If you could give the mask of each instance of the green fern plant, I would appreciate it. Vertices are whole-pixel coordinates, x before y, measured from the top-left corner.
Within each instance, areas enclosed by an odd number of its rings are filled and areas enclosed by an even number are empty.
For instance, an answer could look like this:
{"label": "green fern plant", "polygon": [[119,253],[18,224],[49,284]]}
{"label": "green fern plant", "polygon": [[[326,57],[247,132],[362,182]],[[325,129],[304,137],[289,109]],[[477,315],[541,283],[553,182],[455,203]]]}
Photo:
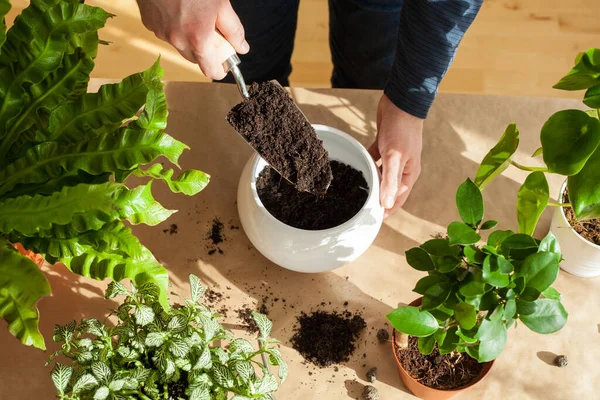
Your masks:
{"label": "green fern plant", "polygon": [[[132,291],[119,282],[110,283],[106,292],[106,299],[124,295],[125,299],[113,313],[118,319],[116,326],[108,326],[95,319],[84,319],[78,326],[75,321],[63,326],[55,326],[54,340],[63,344],[50,358],[49,363],[57,356],[66,356],[73,365],[54,364],[51,377],[61,400],[101,399],[157,400],[161,399],[220,400],[245,400],[254,399],[269,400],[287,376],[288,368],[280,353],[277,340],[269,338],[273,324],[263,314],[252,313],[259,329],[258,349],[245,339],[235,338],[218,321],[219,314],[214,314],[200,300],[205,290],[196,276],[190,274],[191,299],[182,298],[184,303],[165,310],[158,300],[159,289],[153,282],[137,287],[132,283]],[[269,371],[269,365],[278,366],[279,382]]]}
{"label": "green fern plant", "polygon": [[[0,27],[0,314],[7,322],[10,332],[25,344],[45,349],[44,340],[38,329],[37,300],[50,294],[49,284],[37,266],[14,250],[11,243],[20,243],[28,250],[43,255],[48,263],[63,262],[72,272],[95,279],[132,280],[139,286],[152,281],[160,290],[160,300],[167,307],[167,272],[133,234],[125,223],[155,225],[167,219],[174,211],[166,209],[152,197],[153,180],[163,180],[173,192],[194,195],[207,185],[210,176],[198,170],[187,170],[174,177],[174,171],[154,162],[162,156],[178,167],[178,159],[187,146],[164,132],[168,113],[162,81],[163,72],[158,61],[146,71],[129,76],[119,83],[103,85],[96,93],[87,93],[87,86],[99,45],[98,31],[112,15],[99,8],[83,4],[83,0],[32,0],[7,32],[5,24]],[[150,178],[147,183],[136,186],[126,185],[125,181],[131,174]],[[9,0],[0,0],[0,21],[10,9]]]}

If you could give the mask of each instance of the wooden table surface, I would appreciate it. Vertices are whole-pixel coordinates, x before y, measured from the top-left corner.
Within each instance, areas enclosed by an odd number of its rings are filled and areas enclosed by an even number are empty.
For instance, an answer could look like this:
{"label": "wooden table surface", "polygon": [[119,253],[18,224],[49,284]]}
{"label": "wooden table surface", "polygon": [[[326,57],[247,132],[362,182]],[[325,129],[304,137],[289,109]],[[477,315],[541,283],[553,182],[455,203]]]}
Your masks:
{"label": "wooden table surface", "polygon": [[[181,159],[181,167],[202,169],[213,176],[210,185],[196,197],[174,196],[157,183],[154,187],[155,195],[166,207],[180,210],[166,222],[156,227],[136,226],[134,231],[169,270],[175,292],[187,293],[187,274],[197,274],[211,287],[226,296],[217,308],[225,305],[229,310],[223,322],[237,333],[245,335],[234,309],[260,302],[264,296],[269,296],[269,315],[274,321],[273,335],[283,342],[283,354],[290,364],[290,376],[277,394],[277,399],[359,399],[368,369],[377,365],[379,372],[377,386],[382,400],[412,398],[400,382],[389,345],[379,345],[375,331],[386,326],[385,315],[399,304],[411,302],[417,295],[411,292],[416,282],[423,274],[410,268],[405,261],[404,252],[444,230],[447,224],[459,218],[454,205],[456,187],[466,178],[474,176],[478,163],[500,136],[509,122],[516,121],[522,136],[517,161],[535,164],[527,158],[538,147],[540,126],[552,112],[566,108],[581,108],[580,102],[572,100],[440,94],[425,124],[422,174],[405,208],[386,221],[372,247],[356,261],[333,272],[311,275],[291,272],[272,264],[254,249],[239,226],[236,204],[236,193],[239,176],[252,151],[225,122],[225,114],[240,98],[234,86],[199,83],[169,83],[167,89],[170,111],[168,133],[192,147]],[[522,325],[510,330],[508,344],[488,378],[456,399],[595,399],[600,379],[600,279],[582,279],[561,271],[555,286],[564,296],[563,304],[570,313],[566,327],[558,333],[543,336],[535,334]],[[6,330],[4,322],[0,323],[0,347],[3,359],[0,365],[0,400],[41,400],[54,398],[53,387],[44,361],[56,345],[50,341],[53,326],[84,317],[101,318],[114,303],[101,297],[106,283],[79,278],[62,267],[45,268],[54,294],[40,302],[41,328],[49,348],[47,353],[20,345]],[[320,369],[307,364],[289,344],[297,314],[321,308],[343,310],[345,300],[349,311],[362,313],[368,325],[351,360],[336,367]],[[349,133],[367,147],[376,134],[375,115],[379,93],[374,91],[293,89],[292,95],[311,122],[333,126]],[[500,229],[516,229],[515,203],[517,190],[527,174],[510,168],[485,190],[486,218],[500,220]],[[224,222],[226,240],[221,247],[223,254],[208,255],[210,248],[206,235],[215,216]],[[555,354],[566,354],[570,365],[562,369],[550,365]],[[539,225],[538,236],[545,235],[551,215],[548,211]],[[551,177],[550,182],[552,193],[558,193],[561,178]],[[171,224],[177,224],[177,234],[167,232]],[[94,79],[91,86],[96,87],[102,82]]]}

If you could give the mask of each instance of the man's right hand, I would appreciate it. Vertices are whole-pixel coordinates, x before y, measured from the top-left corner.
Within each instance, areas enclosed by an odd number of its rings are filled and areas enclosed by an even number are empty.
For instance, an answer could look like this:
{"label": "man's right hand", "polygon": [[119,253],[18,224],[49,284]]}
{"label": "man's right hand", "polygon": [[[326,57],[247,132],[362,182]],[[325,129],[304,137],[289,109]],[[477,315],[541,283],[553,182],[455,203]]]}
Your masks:
{"label": "man's right hand", "polygon": [[228,41],[237,53],[246,54],[249,50],[249,46],[245,39],[244,29],[237,15],[228,0],[137,0],[143,24],[159,38],[170,43],[188,60],[199,65],[202,72],[209,78],[215,80],[222,80],[226,75],[222,65],[226,58],[223,37]]}

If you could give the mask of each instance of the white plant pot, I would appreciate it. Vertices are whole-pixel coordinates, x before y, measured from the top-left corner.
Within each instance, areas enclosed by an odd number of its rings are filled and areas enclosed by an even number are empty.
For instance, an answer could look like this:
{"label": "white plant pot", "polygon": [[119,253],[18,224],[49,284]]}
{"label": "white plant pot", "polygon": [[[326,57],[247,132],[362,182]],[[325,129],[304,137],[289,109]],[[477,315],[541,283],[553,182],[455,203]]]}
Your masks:
{"label": "white plant pot", "polygon": [[[563,211],[563,207],[556,207],[553,216],[550,229],[559,242],[564,259],[561,263],[561,268],[566,271],[574,275],[582,277],[592,277],[600,275],[600,246],[590,242],[579,235],[570,225]],[[564,191],[566,187],[566,181],[561,188],[558,199],[562,200]]]}
{"label": "white plant pot", "polygon": [[333,270],[356,259],[365,252],[377,236],[383,220],[384,209],[380,206],[379,195],[379,176],[377,167],[365,148],[356,140],[342,131],[324,125],[313,125],[326,150],[329,154],[329,158],[349,165],[362,173],[370,189],[368,197],[362,208],[353,218],[339,226],[328,229],[315,231],[294,228],[278,220],[267,211],[258,196],[256,186],[256,178],[267,164],[265,160],[256,154],[251,157],[244,168],[239,181],[237,202],[239,215],[243,229],[255,248],[268,259],[281,267],[298,272],[315,273]]}

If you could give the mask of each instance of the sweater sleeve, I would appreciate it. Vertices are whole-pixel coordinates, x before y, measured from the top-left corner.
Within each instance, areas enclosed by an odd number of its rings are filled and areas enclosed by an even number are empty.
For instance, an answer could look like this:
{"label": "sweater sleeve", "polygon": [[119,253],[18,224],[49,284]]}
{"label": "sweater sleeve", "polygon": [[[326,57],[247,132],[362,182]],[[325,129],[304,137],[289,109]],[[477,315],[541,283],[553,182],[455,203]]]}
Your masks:
{"label": "sweater sleeve", "polygon": [[461,39],[475,18],[484,0],[405,0],[401,12],[399,32],[395,58],[384,92],[397,107],[419,118],[425,118],[436,96],[439,84],[452,62]]}

